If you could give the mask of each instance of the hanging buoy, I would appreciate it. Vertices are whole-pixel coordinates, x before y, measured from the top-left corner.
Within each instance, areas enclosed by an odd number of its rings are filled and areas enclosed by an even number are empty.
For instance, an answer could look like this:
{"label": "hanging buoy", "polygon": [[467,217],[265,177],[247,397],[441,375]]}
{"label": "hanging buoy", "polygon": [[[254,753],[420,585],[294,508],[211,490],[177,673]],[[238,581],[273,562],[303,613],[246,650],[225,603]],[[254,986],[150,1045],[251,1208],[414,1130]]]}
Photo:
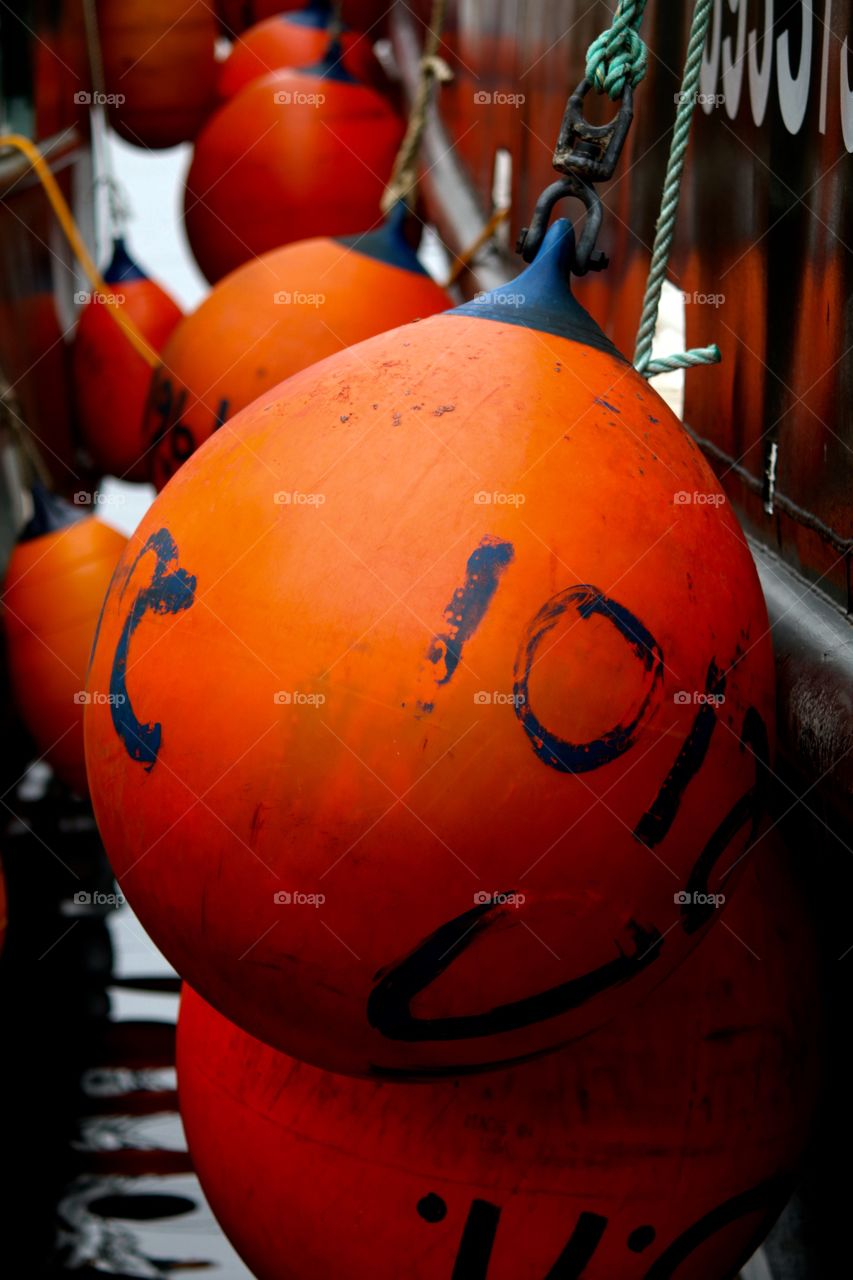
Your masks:
{"label": "hanging buoy", "polygon": [[96,689],[112,684],[129,695],[119,714],[93,703],[86,722],[89,772],[101,835],[126,895],[173,966],[223,1013],[276,1047],[333,1070],[401,1076],[457,1072],[513,1060],[571,1040],[632,1004],[684,958],[735,886],[734,868],[760,818],[773,724],[773,665],[766,610],[749,549],[713,473],[668,407],[617,352],[573,297],[566,281],[575,250],[571,225],[556,222],[531,266],[514,282],[452,311],[365,341],[297,374],[244,411],[181,470],[142,520],[109,594],[92,670]]}
{"label": "hanging buoy", "polygon": [[337,240],[323,238],[300,242],[271,252],[241,267],[219,282],[197,310],[179,325],[163,351],[163,363],[152,380],[144,431],[151,468],[150,477],[159,489],[202,442],[255,398],[307,365],[386,329],[445,310],[451,305],[449,297],[424,271],[404,235],[405,212],[401,204],[378,232]]}
{"label": "hanging buoy", "polygon": [[[226,35],[232,37],[263,20],[285,12],[291,15],[320,10],[329,16],[333,8],[332,0],[266,0],[218,0],[215,7]],[[362,32],[369,32],[374,41],[384,33],[389,9],[387,0],[344,0],[342,7],[342,18],[346,24]]]}
{"label": "hanging buoy", "polygon": [[[34,491],[35,513],[9,559],[3,590],[3,618],[7,637],[9,669],[20,713],[39,751],[62,780],[80,794],[87,794],[82,732],[87,666],[100,610],[112,573],[128,540],[120,533],[37,486]],[[108,687],[101,692],[108,698]]]}
{"label": "hanging buoy", "polygon": [[596,1280],[715,1280],[738,1273],[784,1204],[807,1141],[819,1079],[819,1005],[814,938],[786,870],[763,859],[760,874],[750,867],[730,915],[734,934],[720,929],[641,1006],[573,1047],[513,1070],[457,1082],[414,1085],[348,1080],[296,1062],[243,1033],[185,987],[178,1028],[178,1074],[182,1117],[193,1162],[207,1199],[232,1243],[259,1280],[293,1280],[309,1276],[346,1276],[348,1280],[446,1280],[450,1276],[534,1280],[560,1275]]}
{"label": "hanging buoy", "polygon": [[252,82],[216,112],[197,139],[185,191],[185,222],[191,248],[204,274],[212,283],[250,258],[290,242],[318,235],[331,236],[354,234],[375,224],[379,204],[403,131],[402,122],[379,92],[353,79],[341,68],[339,47],[333,43],[323,61],[312,68],[277,70]]}
{"label": "hanging buoy", "polygon": [[[251,82],[275,69],[307,66],[322,59],[329,44],[328,26],[329,7],[321,2],[292,13],[279,13],[253,26],[238,38],[219,71],[218,94],[222,100],[229,99]],[[342,67],[357,79],[375,83],[380,81],[380,69],[371,41],[360,32],[345,29],[340,35]]]}
{"label": "hanging buoy", "polygon": [[159,354],[182,317],[182,311],[164,289],[147,277],[129,255],[122,239],[114,241],[112,259],[102,278],[110,291],[105,298],[96,292],[91,296],[78,321],[73,348],[73,371],[78,414],[82,436],[97,469],[128,480],[146,480],[148,472],[142,428],[145,405],[151,378],[151,365],[131,344],[111,313],[112,307],[120,307],[150,345],[152,354]]}
{"label": "hanging buoy", "polygon": [[216,21],[211,7],[202,0],[99,0],[97,11],[109,121],[118,133],[130,143],[154,149],[166,148],[193,139],[215,104],[217,68],[215,57]]}

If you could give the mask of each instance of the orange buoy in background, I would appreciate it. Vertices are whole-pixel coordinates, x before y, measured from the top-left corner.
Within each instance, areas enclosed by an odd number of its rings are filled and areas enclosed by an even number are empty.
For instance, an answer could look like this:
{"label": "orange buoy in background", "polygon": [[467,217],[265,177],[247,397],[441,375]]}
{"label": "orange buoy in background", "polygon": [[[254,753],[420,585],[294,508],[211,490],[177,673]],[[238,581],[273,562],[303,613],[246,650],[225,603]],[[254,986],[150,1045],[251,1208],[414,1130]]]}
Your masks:
{"label": "orange buoy in background", "polygon": [[151,366],[133,346],[110,311],[119,306],[154,352],[158,354],[182,317],[180,308],[162,287],[147,277],[129,255],[122,239],[114,241],[112,259],[102,278],[111,292],[103,299],[97,292],[91,296],[78,321],[73,350],[73,369],[79,424],[88,450],[98,470],[129,480],[146,480],[148,471],[142,427],[146,401],[151,378]]}
{"label": "orange buoy in background", "polygon": [[93,686],[127,693],[119,709],[91,703],[86,716],[87,761],[97,822],[123,891],[170,962],[213,1006],[268,1043],[331,1070],[413,1077],[503,1064],[578,1037],[629,1006],[684,959],[736,885],[732,874],[760,819],[773,732],[774,674],[766,610],[752,557],[716,477],[665,403],[617,352],[573,297],[566,281],[575,250],[571,226],[560,220],[519,279],[465,306],[362,342],[300,372],[246,409],[178,472],[144,517],[114,579],[92,665]]}
{"label": "orange buoy in background", "polygon": [[3,613],[11,678],[22,719],[41,753],[62,780],[80,794],[87,794],[82,732],[87,666],[101,607],[113,571],[128,540],[112,528],[37,486],[34,491],[35,513],[10,556],[3,588]]}
{"label": "orange buoy in background", "polygon": [[218,27],[211,7],[202,0],[99,0],[97,11],[110,123],[126,141],[151,149],[165,148],[193,139],[215,104],[217,66],[214,53]]}
{"label": "orange buoy in background", "polygon": [[[226,35],[232,37],[263,20],[281,13],[296,14],[318,12],[330,15],[333,8],[332,0],[284,0],[218,0],[215,7]],[[387,0],[343,0],[342,17],[346,24],[363,32],[369,32],[374,41],[384,32],[389,8]]]}
{"label": "orange buoy in background", "polygon": [[[276,69],[287,67],[302,67],[321,60],[329,45],[328,25],[330,13],[326,4],[314,4],[293,13],[279,13],[253,26],[238,38],[219,71],[218,92],[220,99],[229,99],[254,80]],[[340,35],[342,65],[354,78],[381,84],[381,71],[370,40],[361,33],[345,29]]]}
{"label": "orange buoy in background", "polygon": [[237,269],[217,284],[201,305],[176,328],[164,350],[162,363],[151,382],[144,432],[148,446],[157,445],[150,454],[151,478],[159,490],[193,451],[226,420],[282,380],[315,361],[384,330],[447,309],[452,301],[424,270],[404,233],[405,207],[400,204],[379,231],[342,240],[319,238],[276,249]]}
{"label": "orange buoy in background", "polygon": [[185,986],[178,1028],[179,1094],[188,1144],[203,1190],[228,1237],[259,1280],[298,1280],[310,1276],[345,1276],[350,1280],[449,1280],[539,1280],[559,1274],[593,1280],[713,1280],[737,1274],[785,1203],[809,1134],[820,1063],[815,939],[785,869],[762,855],[760,871],[750,866],[730,916],[734,934],[720,929],[638,1008],[573,1047],[513,1070],[451,1083],[412,1085],[349,1080],[297,1063],[238,1030]]}
{"label": "orange buoy in background", "polygon": [[377,210],[403,134],[403,123],[379,92],[353,79],[339,64],[340,50],[334,42],[322,63],[312,68],[278,70],[253,81],[215,113],[198,136],[186,184],[184,215],[190,246],[203,273],[212,283],[250,258],[289,242],[318,235],[333,236],[356,233],[376,224]]}

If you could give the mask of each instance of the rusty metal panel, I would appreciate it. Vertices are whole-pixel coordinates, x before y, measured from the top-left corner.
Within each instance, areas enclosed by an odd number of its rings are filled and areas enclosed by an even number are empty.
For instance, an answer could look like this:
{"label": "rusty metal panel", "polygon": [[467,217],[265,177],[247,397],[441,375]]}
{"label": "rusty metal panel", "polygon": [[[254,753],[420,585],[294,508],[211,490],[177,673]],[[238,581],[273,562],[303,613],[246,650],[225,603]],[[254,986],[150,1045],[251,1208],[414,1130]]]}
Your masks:
{"label": "rusty metal panel", "polygon": [[[853,236],[850,202],[853,140],[853,18],[846,0],[715,0],[713,26],[705,56],[701,96],[688,158],[671,278],[685,294],[688,345],[719,342],[723,366],[689,374],[684,418],[700,439],[752,533],[849,611],[853,488],[853,427],[851,423]],[[613,6],[603,0],[459,0],[451,6],[447,46],[458,77],[442,95],[441,114],[487,213],[496,147],[508,147],[514,159],[513,234],[528,218],[538,193],[552,177],[550,158],[567,95],[581,77],[588,43],[609,23]],[[578,294],[621,349],[632,351],[693,6],[650,0],[643,29],[650,52],[649,73],[637,92],[635,124],[616,176],[602,194],[609,213],[601,243],[613,261],[608,273],[579,283]],[[599,100],[595,107],[604,119],[608,105]],[[772,470],[773,504],[765,474]]]}

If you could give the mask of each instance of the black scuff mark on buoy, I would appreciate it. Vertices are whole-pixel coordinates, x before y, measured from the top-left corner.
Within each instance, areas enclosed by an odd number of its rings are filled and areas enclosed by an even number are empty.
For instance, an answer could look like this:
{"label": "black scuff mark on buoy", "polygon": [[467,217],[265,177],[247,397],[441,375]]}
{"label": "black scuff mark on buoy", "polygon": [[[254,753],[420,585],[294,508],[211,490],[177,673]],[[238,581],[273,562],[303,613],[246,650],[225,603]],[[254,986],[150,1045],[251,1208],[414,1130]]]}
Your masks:
{"label": "black scuff mark on buoy", "polygon": [[594,397],[594,403],[600,405],[617,414],[621,414],[621,410],[607,401],[602,397]]}
{"label": "black scuff mark on buoy", "polygon": [[489,607],[505,570],[515,557],[512,543],[487,534],[468,559],[465,582],[455,592],[445,610],[446,628],[435,636],[427,653],[427,659],[437,667],[436,680],[439,685],[448,683],[459,665],[465,643],[474,635]]}

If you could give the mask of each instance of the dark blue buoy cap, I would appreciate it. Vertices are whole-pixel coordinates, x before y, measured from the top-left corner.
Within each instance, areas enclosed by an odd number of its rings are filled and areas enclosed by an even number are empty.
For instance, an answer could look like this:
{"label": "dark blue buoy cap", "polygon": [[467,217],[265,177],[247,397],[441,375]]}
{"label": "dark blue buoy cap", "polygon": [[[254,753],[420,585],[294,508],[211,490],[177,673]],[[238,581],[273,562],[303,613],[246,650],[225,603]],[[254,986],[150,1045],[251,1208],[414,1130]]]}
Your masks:
{"label": "dark blue buoy cap", "polygon": [[344,53],[340,40],[335,37],[331,41],[323,57],[318,63],[293,69],[299,74],[345,83],[361,85],[362,81],[350,74],[343,64]]}
{"label": "dark blue buoy cap", "polygon": [[[332,13],[332,6],[330,0],[309,0],[308,4],[301,10],[278,14],[280,20],[288,23],[313,29],[321,30],[328,27]],[[342,30],[347,31],[350,29],[343,24]]]}
{"label": "dark blue buoy cap", "polygon": [[79,507],[72,506],[67,500],[45,488],[43,484],[37,481],[32,486],[31,493],[34,509],[33,515],[19,536],[19,543],[61,530],[86,518],[86,512]]}
{"label": "dark blue buoy cap", "polygon": [[405,229],[408,213],[405,201],[399,201],[390,211],[381,227],[371,232],[334,238],[337,242],[358,253],[389,265],[423,276],[428,275],[415,252],[406,239]]}
{"label": "dark blue buoy cap", "polygon": [[448,316],[461,315],[494,320],[561,336],[608,353],[624,362],[624,358],[574,296],[571,289],[570,273],[574,255],[575,237],[571,222],[560,218],[549,229],[534,261],[513,281],[447,312]]}
{"label": "dark blue buoy cap", "polygon": [[113,284],[147,279],[146,275],[131,257],[128,252],[123,238],[119,237],[114,240],[112,258],[103,275],[104,283]]}

